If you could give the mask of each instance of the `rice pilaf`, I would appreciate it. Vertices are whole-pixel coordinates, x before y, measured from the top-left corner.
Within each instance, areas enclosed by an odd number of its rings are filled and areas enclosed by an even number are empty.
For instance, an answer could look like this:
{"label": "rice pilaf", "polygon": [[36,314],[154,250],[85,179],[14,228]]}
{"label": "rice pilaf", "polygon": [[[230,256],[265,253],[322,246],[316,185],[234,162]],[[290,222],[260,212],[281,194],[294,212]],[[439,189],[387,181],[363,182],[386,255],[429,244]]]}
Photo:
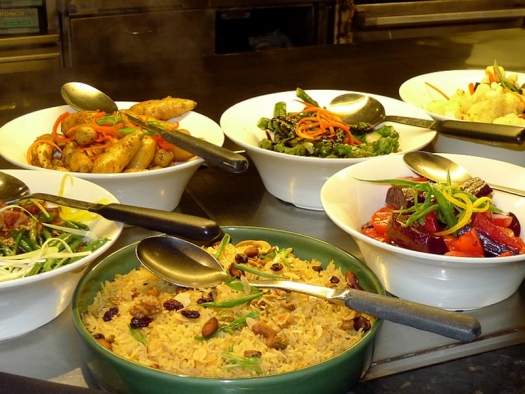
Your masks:
{"label": "rice pilaf", "polygon": [[[236,245],[226,244],[218,260],[232,274],[232,281],[224,283],[213,289],[187,289],[168,283],[141,267],[105,283],[82,319],[86,327],[100,343],[121,357],[149,367],[177,374],[195,377],[238,378],[272,375],[295,371],[323,362],[340,354],[352,347],[376,321],[374,317],[354,311],[343,305],[337,305],[323,299],[276,289],[257,289],[249,286],[245,280],[236,278],[241,271],[247,280],[261,279],[261,275],[274,275],[286,279],[340,289],[351,287],[360,288],[351,272],[345,274],[331,261],[324,269],[316,259],[305,261],[294,256],[291,249],[278,249],[263,241],[244,241]],[[216,246],[206,249],[214,256],[218,250]],[[250,302],[239,303],[242,298],[252,298]]]}

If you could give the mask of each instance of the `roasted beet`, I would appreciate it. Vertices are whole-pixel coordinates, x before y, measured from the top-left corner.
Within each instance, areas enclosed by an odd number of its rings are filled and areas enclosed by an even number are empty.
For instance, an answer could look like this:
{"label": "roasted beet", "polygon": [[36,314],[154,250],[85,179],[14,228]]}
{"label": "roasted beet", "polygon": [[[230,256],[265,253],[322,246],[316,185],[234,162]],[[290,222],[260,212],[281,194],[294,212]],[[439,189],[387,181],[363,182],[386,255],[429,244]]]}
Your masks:
{"label": "roasted beet", "polygon": [[484,196],[488,196],[494,191],[485,181],[477,177],[473,177],[475,178],[471,178],[460,186],[461,190],[471,194],[479,198]]}
{"label": "roasted beet", "polygon": [[509,227],[514,233],[517,237],[518,236],[521,234],[521,227],[519,219],[516,216],[516,215],[511,212],[510,211],[507,215],[512,217],[512,221]]}
{"label": "roasted beet", "polygon": [[415,190],[409,187],[391,186],[388,190],[386,196],[385,202],[387,206],[391,206],[395,209],[405,209],[410,207],[414,205]]}
{"label": "roasted beet", "polygon": [[434,235],[425,230],[425,228],[417,222],[408,227],[404,226],[409,216],[410,215],[394,214],[387,227],[386,233],[385,235],[395,244],[401,247],[413,250],[435,254],[443,254],[448,251],[443,238]]}

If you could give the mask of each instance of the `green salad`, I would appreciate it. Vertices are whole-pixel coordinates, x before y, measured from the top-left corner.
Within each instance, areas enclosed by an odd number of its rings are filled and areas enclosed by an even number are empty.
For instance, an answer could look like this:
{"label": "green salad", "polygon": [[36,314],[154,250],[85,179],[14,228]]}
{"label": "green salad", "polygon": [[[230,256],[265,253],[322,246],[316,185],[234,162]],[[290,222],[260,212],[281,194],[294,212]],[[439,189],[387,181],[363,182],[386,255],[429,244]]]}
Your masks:
{"label": "green salad", "polygon": [[277,102],[274,107],[273,118],[260,118],[257,126],[266,132],[267,137],[257,143],[260,148],[293,155],[329,158],[357,158],[379,156],[399,152],[399,133],[391,126],[382,126],[376,129],[370,124],[362,122],[355,125],[346,124],[338,115],[323,108],[302,89],[297,87],[296,92],[299,101],[304,104],[304,108],[299,112],[287,112],[286,102]]}

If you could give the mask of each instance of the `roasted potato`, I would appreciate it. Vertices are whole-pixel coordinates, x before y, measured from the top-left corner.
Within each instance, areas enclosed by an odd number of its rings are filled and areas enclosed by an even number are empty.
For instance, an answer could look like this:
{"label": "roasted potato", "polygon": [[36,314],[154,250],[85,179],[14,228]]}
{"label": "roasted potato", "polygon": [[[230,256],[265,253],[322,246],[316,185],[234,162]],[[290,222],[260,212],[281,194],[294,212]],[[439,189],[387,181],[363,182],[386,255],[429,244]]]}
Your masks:
{"label": "roasted potato", "polygon": [[75,151],[71,156],[69,166],[71,171],[75,172],[84,173],[91,173],[93,169],[94,165],[93,161],[85,152],[81,151]]}
{"label": "roasted potato", "polygon": [[92,116],[97,112],[91,111],[82,111],[73,113],[68,116],[62,121],[61,126],[61,132],[65,135],[67,131],[73,127],[88,123],[90,123]]}
{"label": "roasted potato", "polygon": [[133,114],[149,116],[161,120],[167,120],[181,115],[194,109],[197,104],[195,101],[187,99],[175,98],[169,96],[161,100],[150,100],[138,103],[134,105],[129,109]]}
{"label": "roasted potato", "polygon": [[144,137],[144,133],[139,129],[131,134],[127,135],[108,148],[95,159],[92,172],[95,173],[119,173],[123,171],[142,146],[142,141]]}

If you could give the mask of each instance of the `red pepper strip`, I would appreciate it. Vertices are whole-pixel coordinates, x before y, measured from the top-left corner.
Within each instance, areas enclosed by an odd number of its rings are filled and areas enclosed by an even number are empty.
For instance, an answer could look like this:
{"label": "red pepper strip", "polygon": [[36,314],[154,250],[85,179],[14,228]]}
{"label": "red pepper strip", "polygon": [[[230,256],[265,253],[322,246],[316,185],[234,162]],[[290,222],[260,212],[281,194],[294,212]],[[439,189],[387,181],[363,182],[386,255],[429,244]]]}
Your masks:
{"label": "red pepper strip", "polygon": [[520,254],[525,254],[525,244],[521,238],[514,236],[513,232],[509,232],[509,229],[495,225],[490,218],[490,214],[485,212],[480,212],[475,215],[472,223],[475,228],[481,233],[493,240],[509,247],[515,250]]}
{"label": "red pepper strip", "polygon": [[431,233],[435,233],[442,230],[442,229],[436,214],[433,210],[425,216],[424,227],[427,231]]}
{"label": "red pepper strip", "polygon": [[377,211],[373,214],[371,219],[371,223],[375,230],[380,234],[384,236],[386,232],[387,226],[392,217],[392,211],[385,206]]}
{"label": "red pepper strip", "polygon": [[447,245],[451,251],[444,254],[450,256],[473,257],[484,257],[484,250],[483,245],[476,228],[472,228],[471,230],[462,235],[456,240]]}
{"label": "red pepper strip", "polygon": [[362,229],[361,232],[365,235],[369,237],[377,240],[381,242],[388,243],[390,242],[390,239],[376,230],[374,227],[368,227]]}
{"label": "red pepper strip", "polygon": [[159,147],[165,150],[170,151],[176,148],[176,145],[166,142],[161,136],[157,135],[152,135],[149,137],[153,138]]}

